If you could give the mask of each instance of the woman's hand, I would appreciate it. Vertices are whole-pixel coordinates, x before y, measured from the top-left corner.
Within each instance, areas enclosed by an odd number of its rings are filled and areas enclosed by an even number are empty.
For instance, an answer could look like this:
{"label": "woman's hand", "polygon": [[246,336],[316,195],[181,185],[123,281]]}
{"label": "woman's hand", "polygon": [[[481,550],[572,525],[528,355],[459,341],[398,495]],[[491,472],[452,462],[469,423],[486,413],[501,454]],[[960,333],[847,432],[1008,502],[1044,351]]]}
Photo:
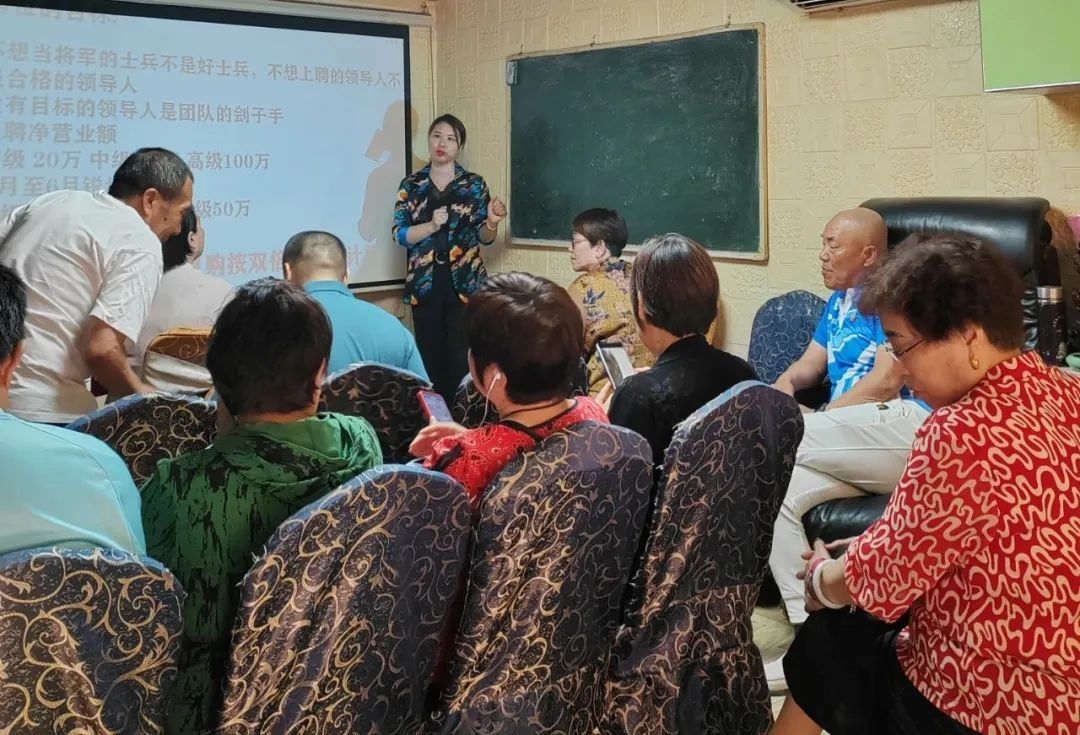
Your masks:
{"label": "woman's hand", "polygon": [[602,407],[605,413],[609,412],[610,405],[614,394],[614,387],[609,379],[600,390],[595,399],[598,404]]}
{"label": "woman's hand", "polygon": [[435,210],[432,217],[431,224],[436,232],[444,226],[448,221],[449,218],[448,207],[442,207]]}
{"label": "woman's hand", "polygon": [[504,220],[507,215],[507,207],[503,200],[499,196],[491,200],[489,205],[487,222],[488,228],[494,230]]}
{"label": "woman's hand", "polygon": [[466,428],[454,422],[439,422],[433,421],[422,429],[410,445],[409,451],[414,457],[425,458],[431,454],[435,443],[444,438],[467,432]]}
{"label": "woman's hand", "polygon": [[803,552],[802,557],[806,562],[804,570],[796,574],[797,579],[804,581],[804,604],[807,612],[814,612],[824,608],[812,593],[812,580],[810,576],[810,569],[817,559],[823,559],[823,563],[833,560],[827,546],[822,540],[816,539],[811,550]]}

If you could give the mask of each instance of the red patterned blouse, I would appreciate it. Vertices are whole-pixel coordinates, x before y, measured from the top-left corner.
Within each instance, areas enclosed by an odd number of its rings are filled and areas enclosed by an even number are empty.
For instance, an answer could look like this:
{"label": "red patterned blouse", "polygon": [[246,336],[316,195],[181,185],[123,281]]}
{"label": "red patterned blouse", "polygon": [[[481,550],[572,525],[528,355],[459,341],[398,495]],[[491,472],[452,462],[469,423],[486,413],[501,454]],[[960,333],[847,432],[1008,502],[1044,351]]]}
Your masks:
{"label": "red patterned blouse", "polygon": [[425,467],[446,473],[465,485],[474,507],[487,487],[506,464],[519,454],[535,446],[538,442],[556,432],[584,421],[608,422],[608,418],[602,407],[592,399],[583,397],[575,399],[575,405],[541,425],[528,427],[513,421],[502,421],[439,440],[434,446],[433,452],[424,462]]}
{"label": "red patterned blouse", "polygon": [[845,578],[857,605],[889,622],[910,611],[910,622],[897,641],[898,658],[908,678],[937,708],[968,727],[990,735],[1041,733],[1075,735],[1080,727],[1080,379],[1047,365],[1032,351],[994,367],[964,398],[935,412],[918,431],[905,472],[882,518],[852,544],[846,556]]}

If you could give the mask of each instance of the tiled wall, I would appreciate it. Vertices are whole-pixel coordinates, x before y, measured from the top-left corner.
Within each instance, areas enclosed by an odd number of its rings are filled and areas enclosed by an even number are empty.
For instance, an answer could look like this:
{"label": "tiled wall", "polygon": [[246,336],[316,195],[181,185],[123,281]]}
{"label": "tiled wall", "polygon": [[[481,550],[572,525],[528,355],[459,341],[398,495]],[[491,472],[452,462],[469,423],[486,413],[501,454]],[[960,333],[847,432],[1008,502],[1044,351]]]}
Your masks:
{"label": "tiled wall", "polygon": [[[485,176],[494,192],[507,194],[507,94],[502,66],[508,55],[693,31],[734,23],[765,23],[769,171],[768,175],[770,259],[767,265],[717,263],[728,314],[729,350],[745,353],[753,313],[766,297],[799,287],[821,292],[817,261],[821,227],[833,212],[876,195],[1041,195],[1071,211],[1080,210],[1080,95],[1046,97],[983,93],[977,0],[901,0],[808,17],[783,0],[435,0],[437,107],[460,115],[470,129],[465,164]],[[487,255],[493,270],[525,269],[567,283],[572,277],[565,250],[528,249],[500,244]]]}

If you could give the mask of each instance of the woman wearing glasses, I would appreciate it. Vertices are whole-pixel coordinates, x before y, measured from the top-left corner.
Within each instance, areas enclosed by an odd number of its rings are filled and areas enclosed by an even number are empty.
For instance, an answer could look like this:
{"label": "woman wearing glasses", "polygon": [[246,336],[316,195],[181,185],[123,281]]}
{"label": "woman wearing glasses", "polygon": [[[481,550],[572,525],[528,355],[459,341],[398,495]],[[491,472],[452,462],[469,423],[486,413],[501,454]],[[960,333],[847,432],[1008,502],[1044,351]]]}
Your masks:
{"label": "woman wearing glasses", "polygon": [[1074,733],[1080,712],[1080,617],[1080,561],[1080,379],[1045,365],[1036,352],[1024,352],[1020,278],[995,247],[960,236],[914,236],[900,246],[864,283],[859,310],[878,314],[910,387],[935,410],[918,432],[903,475],[882,518],[849,545],[837,560],[820,540],[804,558],[805,606],[811,613],[783,662],[790,693],[772,735],[883,733]]}

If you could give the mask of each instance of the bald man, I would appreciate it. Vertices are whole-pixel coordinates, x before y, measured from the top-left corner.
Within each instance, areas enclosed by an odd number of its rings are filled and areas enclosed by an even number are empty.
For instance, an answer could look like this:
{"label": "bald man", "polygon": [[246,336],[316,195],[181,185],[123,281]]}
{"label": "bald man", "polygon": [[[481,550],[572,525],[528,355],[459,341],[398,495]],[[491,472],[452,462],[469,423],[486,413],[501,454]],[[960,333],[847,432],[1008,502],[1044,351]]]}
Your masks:
{"label": "bald man", "polygon": [[356,298],[348,288],[347,254],[343,242],[331,233],[319,231],[305,231],[292,236],[283,250],[283,267],[285,279],[303,288],[324,307],[331,324],[333,335],[328,371],[332,373],[358,362],[378,362],[411,371],[426,380],[428,376],[413,336],[396,318],[381,308]]}
{"label": "bald man", "polygon": [[[806,414],[804,438],[797,453],[796,466],[776,524],[770,565],[792,623],[800,624],[808,617],[804,609],[804,584],[794,576],[806,565],[800,554],[809,548],[801,517],[814,506],[836,498],[892,493],[904,469],[916,431],[930,413],[925,405],[912,399],[904,388],[904,369],[889,351],[887,339],[878,317],[861,315],[857,307],[861,281],[887,254],[887,229],[880,215],[870,209],[858,208],[838,213],[827,223],[822,234],[821,271],[825,285],[833,292],[813,339],[803,356],[779,377],[774,387],[789,394],[820,385],[827,375],[831,383],[831,399],[822,411]],[[778,662],[765,668],[775,689]]]}

